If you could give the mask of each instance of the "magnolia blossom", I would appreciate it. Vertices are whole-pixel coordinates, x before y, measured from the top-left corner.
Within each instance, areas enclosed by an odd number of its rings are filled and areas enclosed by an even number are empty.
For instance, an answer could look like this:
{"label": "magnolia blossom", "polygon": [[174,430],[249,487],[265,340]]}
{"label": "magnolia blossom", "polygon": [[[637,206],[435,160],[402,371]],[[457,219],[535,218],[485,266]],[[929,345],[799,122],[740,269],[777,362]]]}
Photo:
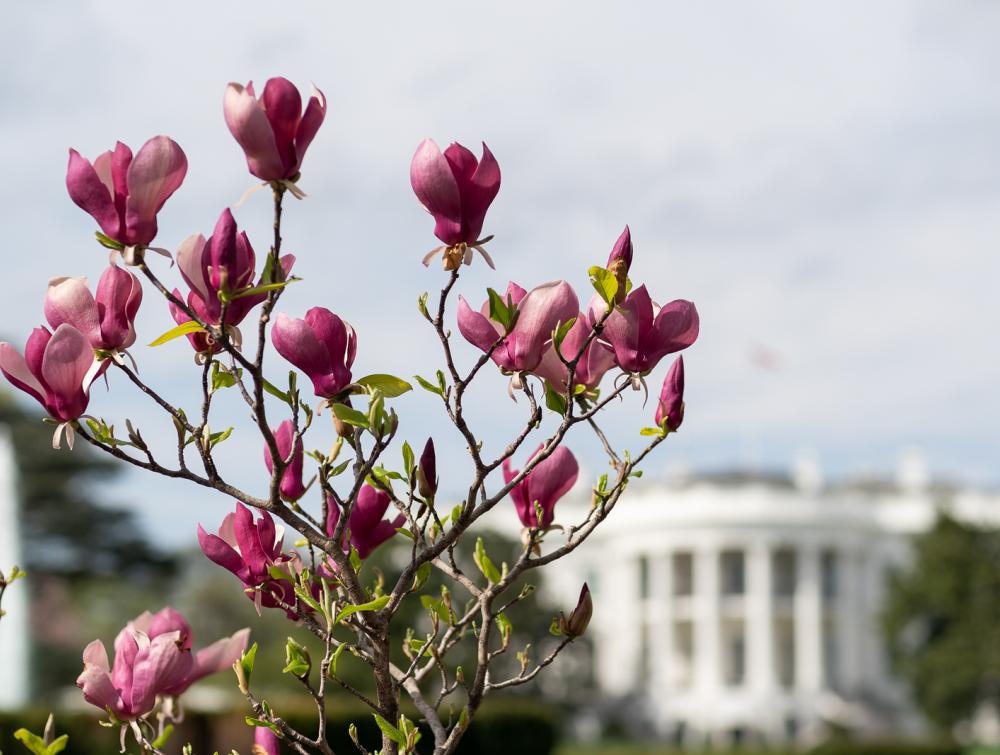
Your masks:
{"label": "magnolia blossom", "polygon": [[503,326],[490,318],[489,301],[485,302],[478,312],[472,310],[463,297],[459,296],[458,311],[458,326],[463,337],[486,353],[501,336],[503,341],[491,352],[491,358],[504,371],[515,373],[534,370],[540,364],[545,349],[551,342],[553,332],[558,324],[567,322],[578,315],[579,304],[575,293],[566,281],[553,281],[539,286],[528,292],[513,282],[509,283],[505,298],[513,302],[516,312],[513,327],[505,335]]}
{"label": "magnolia blossom", "polygon": [[[484,142],[481,160],[477,160],[472,152],[460,144],[454,142],[443,153],[433,139],[425,139],[418,147],[411,163],[410,173],[411,185],[418,199],[435,220],[435,234],[448,248],[463,245],[477,249],[492,268],[493,262],[481,246],[485,241],[480,236],[486,213],[499,191],[501,180],[500,169],[493,155]],[[445,255],[445,269],[455,269],[460,262],[471,263],[471,249],[462,248],[457,256]],[[429,264],[431,258],[445,247],[438,247],[425,257],[424,264]]]}
{"label": "magnolia blossom", "polygon": [[268,727],[264,726],[256,726],[254,733],[254,743],[251,750],[251,755],[280,755],[280,741],[276,733]]}
{"label": "magnolia blossom", "polygon": [[245,153],[250,173],[264,181],[294,180],[298,173],[306,151],[325,118],[326,100],[322,92],[315,87],[303,113],[301,97],[296,87],[285,78],[278,77],[267,80],[260,98],[256,97],[252,81],[245,86],[233,82],[227,86],[224,99],[224,115],[227,126]]}
{"label": "magnolia blossom", "polygon": [[59,424],[53,439],[53,448],[59,448],[62,432],[66,431],[68,445],[72,450],[74,438],[72,425],[86,410],[89,400],[89,380],[93,374],[94,356],[92,348],[83,334],[70,324],[62,323],[51,333],[45,326],[34,329],[28,339],[23,357],[10,343],[0,342],[0,369],[11,384],[34,397]]}
{"label": "magnolia blossom", "polygon": [[229,669],[246,649],[250,629],[245,629],[196,652],[192,652],[193,636],[189,624],[177,611],[168,607],[155,614],[145,612],[126,625],[116,637],[114,663],[110,664],[106,648],[100,640],[92,641],[83,652],[84,669],[76,683],[82,690],[86,700],[124,722],[144,716],[153,710],[157,696],[180,696],[194,683],[207,675]]}
{"label": "magnolia blossom", "polygon": [[[614,366],[614,358],[607,348],[599,343],[595,337],[586,343],[592,329],[584,313],[579,313],[576,320],[562,342],[560,351],[565,361],[571,361],[579,356],[574,373],[573,387],[582,386],[588,391],[594,391],[606,372]],[[553,342],[544,353],[541,361],[533,371],[534,374],[546,380],[560,393],[565,393],[568,374],[567,367],[557,353]]]}
{"label": "magnolia blossom", "polygon": [[50,280],[44,304],[44,313],[51,327],[56,328],[65,323],[73,326],[85,336],[94,350],[105,352],[119,352],[131,346],[136,340],[134,321],[142,299],[142,289],[138,277],[132,273],[112,264],[105,271],[99,280],[95,295],[91,294],[85,278],[60,277]]}
{"label": "magnolia blossom", "polygon": [[[652,302],[644,285],[630,292],[605,320],[601,337],[613,349],[616,364],[627,373],[645,375],[654,369],[662,357],[686,348],[695,342],[699,333],[699,318],[694,303],[684,300],[675,300],[660,308]],[[607,311],[607,305],[596,295],[590,304],[589,317],[593,324]]]}
{"label": "magnolia blossom", "polygon": [[[540,462],[519,482],[511,488],[510,494],[522,524],[529,528],[548,528],[553,522],[555,504],[575,485],[579,472],[579,467],[575,458],[568,448],[560,446],[549,456]],[[512,469],[510,459],[506,459],[503,464],[503,473],[506,484],[512,481],[519,475],[519,470]],[[541,445],[529,459],[529,463],[545,447]],[[538,521],[537,508],[541,508],[542,520]]]}
{"label": "magnolia blossom", "polygon": [[209,534],[199,525],[198,538],[201,549],[209,559],[236,575],[244,585],[246,594],[253,600],[259,613],[261,607],[285,607],[286,612],[293,620],[299,618],[292,608],[297,602],[291,582],[273,577],[270,569],[275,566],[291,573],[297,572],[300,565],[296,554],[283,553],[283,528],[275,525],[270,515],[264,511],[255,523],[251,512],[244,504],[237,502],[235,511],[224,518],[217,534]]}
{"label": "magnolia blossom", "polygon": [[[306,489],[302,481],[304,451],[301,437],[295,437],[295,429],[292,420],[284,420],[273,433],[278,452],[282,460],[288,460],[288,464],[283,472],[279,489],[281,497],[287,501],[296,501],[304,495]],[[273,473],[273,465],[271,453],[266,443],[264,449],[264,461],[269,473]],[[293,451],[293,437],[295,442]]]}
{"label": "magnolia blossom", "polygon": [[279,354],[306,374],[313,383],[315,394],[321,398],[333,399],[352,381],[351,369],[356,355],[356,336],[352,326],[324,307],[314,307],[307,312],[304,319],[291,318],[282,313],[278,314],[271,332],[272,343]]}
{"label": "magnolia blossom", "polygon": [[[256,256],[245,232],[239,231],[231,211],[227,208],[221,213],[212,235],[207,240],[200,234],[192,235],[182,242],[176,253],[177,264],[183,278],[190,288],[186,303],[202,322],[212,325],[222,325],[223,315],[234,341],[239,346],[240,337],[236,328],[253,308],[266,299],[266,292],[241,296],[240,292],[265,282],[263,276],[254,284]],[[221,347],[205,332],[187,333],[189,341],[198,354],[217,353]],[[192,320],[183,309],[170,302],[171,315],[178,324]],[[296,258],[289,254],[280,258],[283,276],[288,277]],[[179,300],[184,298],[176,288],[173,293]],[[229,300],[224,306],[222,298]]]}
{"label": "magnolia blossom", "polygon": [[[361,487],[347,523],[342,541],[344,553],[349,552],[352,545],[357,551],[360,558],[367,558],[377,547],[391,538],[405,521],[405,517],[401,514],[391,521],[383,518],[388,510],[391,500],[388,494],[373,487],[366,483]],[[333,499],[327,498],[327,536],[334,537],[341,513],[340,508]]]}
{"label": "magnolia blossom", "polygon": [[66,183],[70,196],[77,205],[94,217],[104,235],[126,247],[149,245],[157,233],[157,214],[165,202],[183,182],[187,168],[187,161],[183,151],[174,141],[165,136],[157,136],[146,142],[134,157],[128,146],[118,141],[114,150],[103,153],[91,163],[70,148]]}
{"label": "magnolia blossom", "polygon": [[681,425],[684,415],[684,370],[683,357],[679,355],[665,377],[662,387],[655,416],[656,425],[662,427],[669,431],[676,431]]}
{"label": "magnolia blossom", "polygon": [[593,604],[588,584],[584,583],[579,596],[577,604],[570,616],[566,617],[561,611],[558,626],[563,635],[570,638],[575,638],[584,634],[591,620],[593,611]]}
{"label": "magnolia blossom", "polygon": [[436,456],[433,438],[428,438],[420,458],[417,470],[417,483],[419,494],[425,498],[433,498],[438,488],[438,479],[436,465]]}

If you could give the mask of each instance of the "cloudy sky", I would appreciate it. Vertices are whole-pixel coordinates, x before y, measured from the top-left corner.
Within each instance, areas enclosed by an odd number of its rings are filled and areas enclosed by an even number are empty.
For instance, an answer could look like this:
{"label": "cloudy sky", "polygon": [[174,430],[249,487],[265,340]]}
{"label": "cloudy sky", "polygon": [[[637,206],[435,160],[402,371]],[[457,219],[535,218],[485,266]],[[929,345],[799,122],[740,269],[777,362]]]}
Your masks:
{"label": "cloudy sky", "polygon": [[[1000,67],[1000,5],[982,0],[730,4],[557,2],[537,3],[296,3],[293,9],[243,2],[81,2],[69,4],[19,3],[5,9],[8,34],[0,52],[0,156],[8,174],[0,189],[0,226],[9,263],[4,276],[2,335],[19,345],[40,319],[46,280],[55,275],[99,276],[107,256],[93,241],[94,222],[70,202],[63,187],[67,146],[93,157],[120,139],[136,148],[152,134],[168,133],[182,145],[191,161],[187,181],[161,214],[159,244],[172,248],[193,231],[209,233],[221,209],[235,202],[252,181],[220,114],[225,82],[285,75],[305,88],[314,81],[329,97],[328,118],[307,156],[301,186],[310,196],[286,212],[286,248],[297,253],[303,282],[290,289],[280,308],[297,316],[319,303],[351,320],[361,338],[356,373],[434,373],[434,339],[415,318],[415,296],[442,284],[443,274],[418,263],[435,241],[408,184],[408,162],[420,138],[489,144],[503,168],[503,187],[486,223],[499,271],[476,264],[459,286],[473,302],[511,277],[526,286],[565,277],[587,298],[586,268],[603,260],[625,222],[631,225],[636,251],[633,280],[645,282],[659,301],[689,297],[702,313],[702,338],[687,354],[687,420],[649,470],[654,477],[675,465],[785,467],[804,449],[815,452],[829,477],[891,471],[901,447],[920,446],[936,476],[1000,483],[1000,352],[996,331],[1000,318],[1000,102],[995,93]],[[226,504],[208,493],[130,473],[108,496],[136,507],[149,525],[173,541],[188,539],[196,519],[213,525]],[[416,445],[432,432],[454,472],[445,485],[458,489],[465,451],[430,396],[421,392],[398,400],[404,435]],[[196,373],[185,341],[136,351],[144,378],[183,405],[194,406]],[[96,387],[90,410],[120,425],[127,415],[151,438],[166,438],[170,426],[120,378],[112,377],[112,393]],[[501,377],[490,374],[471,413],[492,449],[513,432],[518,409],[506,399]],[[259,442],[246,431],[227,442],[223,459],[235,480],[259,487]],[[634,448],[653,408],[631,394],[607,422],[618,442]],[[260,253],[266,250],[270,202],[259,192],[235,212]],[[163,305],[148,292],[138,325],[142,344],[173,325]],[[601,465],[594,442],[584,437],[570,443],[592,473]],[[216,426],[244,422],[246,412],[228,395]],[[313,445],[330,442],[324,423]],[[157,260],[165,279],[180,281]]]}

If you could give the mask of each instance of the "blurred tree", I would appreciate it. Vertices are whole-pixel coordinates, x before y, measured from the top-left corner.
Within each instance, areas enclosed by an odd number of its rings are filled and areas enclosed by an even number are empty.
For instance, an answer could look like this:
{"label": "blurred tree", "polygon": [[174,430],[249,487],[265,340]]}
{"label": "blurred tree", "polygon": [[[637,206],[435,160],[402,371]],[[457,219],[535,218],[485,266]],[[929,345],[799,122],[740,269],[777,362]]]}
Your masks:
{"label": "blurred tree", "polygon": [[981,706],[1000,702],[1000,643],[997,632],[1000,621],[1000,531],[966,524],[942,514],[930,531],[916,538],[913,564],[907,571],[893,575],[883,623],[896,670],[910,685],[918,705],[933,723],[947,730],[971,718]]}
{"label": "blurred tree", "polygon": [[[95,613],[119,628],[133,615],[143,593],[162,589],[175,570],[174,558],[155,549],[144,539],[131,511],[105,503],[95,491],[121,470],[119,465],[97,456],[87,445],[79,444],[73,452],[51,450],[52,425],[43,423],[39,414],[22,408],[7,393],[0,393],[0,421],[10,432],[15,455],[25,567],[29,574],[33,626],[32,681],[36,697],[73,684],[80,668],[80,653],[85,643],[98,636],[110,641],[114,636],[91,634]],[[106,601],[95,600],[95,593],[114,596]]]}

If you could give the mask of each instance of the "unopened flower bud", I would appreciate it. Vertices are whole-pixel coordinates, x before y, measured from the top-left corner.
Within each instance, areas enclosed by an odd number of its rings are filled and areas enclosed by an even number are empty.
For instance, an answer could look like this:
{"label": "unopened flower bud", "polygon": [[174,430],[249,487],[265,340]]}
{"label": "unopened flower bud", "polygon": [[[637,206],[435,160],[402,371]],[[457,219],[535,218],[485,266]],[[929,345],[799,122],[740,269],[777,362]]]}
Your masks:
{"label": "unopened flower bud", "polygon": [[609,256],[607,263],[607,269],[615,275],[618,286],[614,304],[618,304],[625,298],[627,291],[627,278],[632,261],[633,251],[630,235],[630,230],[627,225],[616,242]]}
{"label": "unopened flower bud", "polygon": [[682,423],[684,415],[684,370],[683,357],[679,355],[665,377],[662,387],[655,416],[656,425],[662,427],[667,431],[676,431]]}
{"label": "unopened flower bud", "polygon": [[280,755],[279,739],[276,733],[268,727],[264,726],[255,726],[254,743],[251,751],[252,755]]}
{"label": "unopened flower bud", "polygon": [[421,456],[417,472],[418,489],[421,496],[427,499],[433,498],[438,488],[438,479],[436,471],[436,459],[435,450],[432,438],[428,438]]}
{"label": "unopened flower bud", "polygon": [[592,616],[593,606],[588,584],[584,583],[576,607],[568,618],[560,611],[559,628],[565,637],[574,638],[584,635]]}

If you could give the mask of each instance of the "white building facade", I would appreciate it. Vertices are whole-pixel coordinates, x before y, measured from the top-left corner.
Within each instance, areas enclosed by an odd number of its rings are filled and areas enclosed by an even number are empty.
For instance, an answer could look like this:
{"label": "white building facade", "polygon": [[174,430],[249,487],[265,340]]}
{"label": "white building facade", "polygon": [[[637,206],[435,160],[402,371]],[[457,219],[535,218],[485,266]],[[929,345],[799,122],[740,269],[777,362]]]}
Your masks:
{"label": "white building facade", "polygon": [[[0,621],[0,710],[20,708],[27,704],[29,689],[28,665],[29,651],[29,609],[27,580],[19,580],[5,591],[2,607],[6,614]],[[10,437],[6,429],[0,429],[0,568],[6,577],[14,564],[24,566],[18,518],[19,510],[17,491],[17,475]]]}
{"label": "white building facade", "polygon": [[[931,526],[939,506],[946,505],[960,518],[993,523],[1000,521],[1000,497],[954,490],[946,496],[924,484],[919,465],[910,460],[898,485],[844,486],[824,489],[809,467],[800,471],[798,481],[757,475],[729,475],[666,486],[635,486],[585,545],[546,574],[552,588],[565,596],[586,579],[596,602],[590,632],[594,646],[593,675],[604,700],[614,702],[646,733],[682,746],[806,743],[814,741],[833,725],[871,735],[917,733],[922,722],[908,701],[905,689],[893,676],[879,624],[890,573],[908,561],[911,536]],[[566,508],[559,513],[561,522],[578,521],[581,512]]]}

